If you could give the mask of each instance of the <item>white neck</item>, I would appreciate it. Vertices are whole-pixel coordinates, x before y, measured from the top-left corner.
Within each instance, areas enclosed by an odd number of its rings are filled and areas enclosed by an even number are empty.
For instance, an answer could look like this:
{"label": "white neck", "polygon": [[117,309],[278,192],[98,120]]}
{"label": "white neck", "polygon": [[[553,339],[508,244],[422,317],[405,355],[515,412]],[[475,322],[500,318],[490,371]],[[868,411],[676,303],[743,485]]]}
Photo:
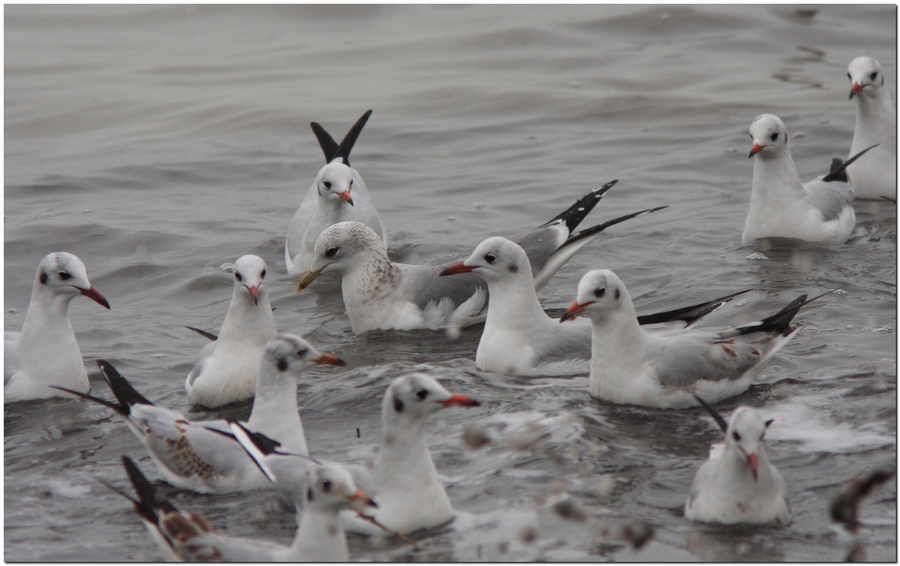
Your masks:
{"label": "white neck", "polygon": [[336,510],[322,509],[308,503],[302,513],[298,507],[299,527],[291,545],[285,557],[285,561],[298,562],[349,562],[349,556],[346,538],[342,523]]}
{"label": "white neck", "polygon": [[379,489],[383,490],[387,488],[406,489],[410,486],[421,488],[427,485],[436,484],[440,485],[439,478],[425,440],[425,418],[419,418],[410,423],[392,422],[384,418],[382,440],[375,468]]}
{"label": "white neck", "polygon": [[285,451],[308,455],[308,449],[298,407],[296,377],[292,375],[276,375],[271,367],[261,371],[257,382],[252,410],[247,424],[250,429],[264,434],[282,443],[281,448]]}
{"label": "white neck", "polygon": [[277,332],[267,292],[264,288],[260,290],[255,304],[252,297],[239,285],[234,291],[232,299],[219,333],[219,340],[251,342],[263,345],[271,339],[277,336]]}
{"label": "white neck", "polygon": [[647,335],[637,322],[633,307],[630,303],[610,314],[608,320],[600,321],[592,320],[592,350],[590,380],[589,388],[594,396],[610,399],[615,399],[618,394],[630,388],[631,383],[644,361],[644,355],[647,344]]}
{"label": "white neck", "polygon": [[485,327],[485,334],[491,329],[511,331],[525,330],[531,326],[527,322],[549,318],[541,307],[535,290],[533,281],[529,270],[525,273],[527,280],[519,277],[509,278],[502,281],[488,281],[489,303]]}

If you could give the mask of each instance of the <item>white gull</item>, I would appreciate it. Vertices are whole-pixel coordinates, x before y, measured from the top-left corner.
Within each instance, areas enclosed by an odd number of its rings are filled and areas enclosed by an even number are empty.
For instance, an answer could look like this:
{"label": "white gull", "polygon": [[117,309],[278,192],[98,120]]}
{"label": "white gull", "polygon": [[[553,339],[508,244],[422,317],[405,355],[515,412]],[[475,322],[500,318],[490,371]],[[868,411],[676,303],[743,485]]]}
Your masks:
{"label": "white gull", "polygon": [[344,470],[335,466],[316,466],[309,470],[302,470],[287,479],[273,479],[292,492],[297,510],[298,529],[289,547],[270,541],[230,536],[213,528],[204,516],[190,512],[180,511],[169,502],[158,497],[156,491],[139,469],[126,455],[122,457],[124,465],[137,497],[132,497],[114,487],[108,486],[130,500],[152,538],[168,561],[270,562],[348,562],[349,556],[346,538],[339,515],[340,510],[346,508],[362,508],[375,504],[368,496],[357,489],[351,476]]}
{"label": "white gull", "polygon": [[787,129],[781,119],[771,114],[764,114],[757,117],[750,126],[750,134],[753,144],[749,157],[755,157],[749,210],[742,237],[744,244],[755,239],[773,237],[791,238],[829,244],[841,244],[849,238],[855,226],[855,213],[853,207],[853,189],[846,179],[845,168],[859,157],[861,152],[842,165],[838,159],[829,174],[815,179],[805,184],[801,182],[791,155]]}
{"label": "white gull", "polygon": [[689,520],[708,523],[733,524],[771,524],[782,526],[791,523],[791,509],[786,497],[786,484],[781,474],[769,460],[765,449],[764,440],[766,431],[773,421],[764,419],[756,409],[744,406],[735,410],[728,423],[710,406],[698,396],[698,401],[711,413],[725,435],[724,443],[713,445],[710,450],[709,458],[697,471],[685,509],[685,517]]}
{"label": "white gull", "polygon": [[67,395],[50,387],[56,385],[82,393],[89,391],[90,387],[81,353],[68,314],[68,307],[71,300],[80,294],[86,296],[108,309],[110,304],[89,282],[84,264],[78,257],[66,252],[57,252],[46,255],[39,264],[29,304],[21,332],[6,332],[4,344],[4,401],[10,402]]}
{"label": "white gull", "polygon": [[[516,375],[538,375],[576,373],[586,370],[586,361],[590,360],[592,328],[590,321],[584,318],[565,325],[547,315],[540,304],[531,274],[531,266],[525,251],[517,244],[502,237],[492,237],[479,244],[470,256],[462,262],[449,266],[441,272],[441,276],[473,273],[487,281],[490,297],[484,329],[477,348],[475,361],[477,369]],[[637,317],[638,324],[652,324],[676,321],[691,324],[733,298],[737,293],[711,301],[662,313]]]}
{"label": "white gull", "polygon": [[[118,402],[110,402],[84,393],[79,396],[110,408],[123,417],[131,430],[147,450],[164,480],[177,487],[203,493],[218,493],[250,490],[270,487],[269,482],[240,446],[230,439],[208,429],[213,428],[226,432],[230,430],[225,420],[191,421],[178,411],[153,404],[134,389],[108,361],[100,360],[97,364]],[[320,353],[303,339],[292,335],[281,335],[269,341],[260,362],[259,378],[253,405],[247,426],[278,441],[285,449],[297,454],[307,454],[308,450],[297,402],[297,379],[302,372],[317,364],[344,365],[343,361],[333,355]]]}
{"label": "white gull", "polygon": [[244,255],[235,262],[233,268],[234,283],[232,299],[217,338],[203,348],[185,382],[185,389],[190,403],[212,408],[251,398],[255,391],[262,353],[268,341],[278,335],[265,281],[267,269],[265,261],[254,255]]}
{"label": "white gull", "polygon": [[858,57],[851,62],[848,68],[848,77],[851,82],[850,99],[855,98],[856,108],[856,121],[850,156],[854,155],[868,147],[878,144],[864,162],[851,164],[847,171],[854,189],[855,197],[859,199],[874,199],[881,198],[896,199],[897,166],[896,123],[896,112],[892,103],[881,66],[875,59],[868,57]]}
{"label": "white gull", "polygon": [[350,166],[349,155],[356,140],[373,110],[369,110],[359,118],[339,145],[318,123],[312,122],[311,126],[325,155],[326,165],[320,169],[314,182],[290,222],[285,243],[285,263],[288,274],[301,274],[308,270],[314,258],[315,245],[320,233],[330,225],[344,221],[357,221],[370,226],[387,246],[387,235],[376,209],[369,199],[367,189],[358,171]]}
{"label": "white gull", "polygon": [[[297,285],[299,292],[325,271],[335,271],[341,275],[343,300],[353,331],[358,334],[377,329],[398,329],[437,328],[465,326],[482,320],[487,300],[486,284],[478,277],[468,273],[452,278],[439,277],[445,264],[408,265],[391,262],[383,244],[372,230],[357,222],[345,222],[331,226],[321,234],[316,246],[316,258],[310,269]],[[575,228],[616,181],[590,192],[552,220],[525,234],[513,239],[525,250],[530,262],[535,288],[540,289],[571,256],[607,227],[636,216],[660,209],[656,208],[628,215],[576,232]]]}
{"label": "white gull", "polygon": [[760,321],[720,332],[689,330],[673,335],[648,334],[637,322],[632,301],[625,286],[616,274],[608,270],[593,270],[584,275],[579,283],[577,297],[560,321],[571,320],[583,311],[590,318],[593,326],[591,365],[589,387],[591,396],[614,403],[678,409],[696,405],[695,394],[713,402],[737,395],[746,390],[768,360],[799,331],[790,325],[792,318],[807,301],[807,295],[800,296],[779,312]]}

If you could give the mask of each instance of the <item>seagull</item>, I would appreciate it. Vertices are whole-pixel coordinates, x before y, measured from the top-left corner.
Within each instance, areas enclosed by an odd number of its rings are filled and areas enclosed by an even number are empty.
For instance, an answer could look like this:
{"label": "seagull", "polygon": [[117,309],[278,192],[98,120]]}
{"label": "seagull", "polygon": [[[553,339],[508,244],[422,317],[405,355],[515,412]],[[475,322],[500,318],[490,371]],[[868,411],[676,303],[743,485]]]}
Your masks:
{"label": "seagull", "polygon": [[792,319],[803,305],[822,296],[807,300],[807,295],[802,295],[780,311],[760,321],[721,332],[690,330],[673,335],[648,334],[637,322],[632,301],[626,287],[616,274],[608,270],[593,270],[584,275],[579,283],[577,297],[560,320],[564,322],[583,312],[589,316],[593,325],[591,365],[589,387],[591,396],[614,403],[678,409],[697,405],[694,393],[714,402],[737,395],[746,390],[767,361],[799,331],[790,325]]}
{"label": "seagull", "polygon": [[[590,360],[592,328],[590,321],[584,319],[565,325],[547,315],[542,308],[535,290],[529,260],[521,246],[503,237],[491,237],[479,244],[470,256],[462,262],[451,265],[441,272],[442,276],[472,273],[487,281],[490,297],[485,325],[476,353],[476,367],[483,371],[491,371],[515,375],[545,375],[551,365],[563,364],[555,373],[565,373],[564,368],[570,373],[578,373],[584,370],[584,362]],[[672,311],[637,318],[639,324],[658,323],[680,320],[690,325],[744,291],[705,303]]]}
{"label": "seagull", "polygon": [[233,296],[217,339],[205,346],[200,352],[196,361],[185,382],[185,389],[190,403],[212,408],[251,398],[255,391],[260,365],[260,358],[267,342],[278,335],[265,282],[267,267],[263,259],[254,255],[245,255],[236,260],[233,266],[234,283]]}
{"label": "seagull", "polygon": [[[394,263],[388,257],[385,246],[371,229],[357,222],[343,222],[331,226],[320,235],[313,264],[298,284],[299,292],[325,271],[336,271],[341,275],[343,300],[354,333],[358,334],[377,329],[408,330],[422,328],[433,329],[464,326],[482,320],[488,296],[484,281],[473,275],[463,275],[450,279],[441,278],[440,273],[446,265],[414,265]],[[624,216],[581,231],[573,231],[600,199],[618,181],[613,181],[590,192],[552,220],[525,234],[513,239],[524,248],[530,260],[535,288],[540,289],[571,256],[607,227],[639,215],[665,208],[659,207]]]}
{"label": "seagull", "polygon": [[749,157],[755,157],[750,204],[742,238],[744,243],[760,238],[775,237],[791,238],[829,244],[841,244],[849,238],[855,226],[855,215],[853,207],[853,189],[847,179],[845,169],[871,148],[861,151],[844,163],[836,159],[829,174],[802,185],[791,155],[787,129],[781,119],[771,114],[763,114],[756,118],[750,126],[750,134],[753,144]]}
{"label": "seagull", "polygon": [[725,434],[725,442],[711,447],[709,459],[697,471],[685,509],[685,517],[690,520],[707,523],[734,524],[770,524],[785,526],[791,522],[791,509],[786,497],[786,484],[780,472],[770,462],[765,451],[764,435],[774,420],[764,420],[758,411],[750,407],[742,406],[736,409],[727,424],[718,412],[698,396],[697,401],[709,412]]}
{"label": "seagull", "polygon": [[[449,407],[478,407],[480,403],[464,395],[451,393],[430,376],[420,372],[415,372],[394,379],[386,392],[382,406],[382,439],[379,453],[372,469],[370,482],[374,487],[373,491],[379,507],[371,516],[381,525],[397,533],[404,534],[445,524],[454,518],[454,513],[447,493],[439,478],[425,440],[425,423],[432,414]],[[370,534],[378,532],[378,526],[348,514],[345,523],[349,531]]]}
{"label": "seagull", "polygon": [[56,384],[85,394],[90,387],[81,353],[68,314],[68,307],[71,300],[79,294],[86,296],[106,308],[111,308],[108,302],[89,282],[84,264],[78,257],[66,252],[54,252],[44,257],[38,268],[29,305],[21,332],[6,332],[4,346],[4,402],[11,402],[65,395],[50,387]]}
{"label": "seagull", "polygon": [[[191,421],[178,411],[153,404],[134,389],[108,361],[102,360],[97,362],[117,402],[111,402],[86,394],[68,391],[80,397],[108,407],[123,417],[131,430],[146,448],[164,480],[177,487],[201,493],[222,493],[267,488],[271,484],[238,444],[209,429],[229,432],[229,424],[226,420]],[[322,354],[300,337],[285,334],[268,341],[261,360],[255,398],[247,426],[280,442],[284,449],[304,456],[308,450],[297,402],[297,380],[302,372],[314,365],[345,365],[342,360],[331,354]]]}
{"label": "seagull", "polygon": [[292,275],[301,274],[308,270],[314,258],[315,244],[320,233],[330,225],[344,221],[360,221],[375,231],[383,243],[387,246],[387,235],[376,209],[369,199],[366,187],[360,175],[349,163],[349,155],[357,138],[372,112],[368,110],[357,121],[339,145],[333,139],[318,123],[312,121],[311,126],[316,135],[326,159],[326,164],[318,173],[316,179],[290,222],[285,243],[285,261],[287,272]]}
{"label": "seagull", "polygon": [[346,508],[363,508],[376,505],[366,494],[356,488],[351,477],[346,471],[334,466],[317,466],[290,479],[297,509],[298,529],[290,546],[284,546],[275,542],[230,536],[213,528],[203,515],[180,511],[167,501],[160,499],[152,485],[129,457],[123,455],[122,460],[137,497],[133,497],[114,487],[108,486],[131,502],[151,536],[168,561],[279,562],[347,562],[349,558],[346,538],[339,515],[340,510]]}
{"label": "seagull", "polygon": [[886,198],[896,200],[897,147],[896,142],[896,112],[892,104],[882,69],[878,61],[869,57],[858,57],[851,62],[848,68],[848,77],[852,83],[850,97],[856,101],[856,122],[850,155],[853,155],[872,145],[878,145],[864,164],[853,164],[847,170],[853,186],[856,199],[871,199]]}

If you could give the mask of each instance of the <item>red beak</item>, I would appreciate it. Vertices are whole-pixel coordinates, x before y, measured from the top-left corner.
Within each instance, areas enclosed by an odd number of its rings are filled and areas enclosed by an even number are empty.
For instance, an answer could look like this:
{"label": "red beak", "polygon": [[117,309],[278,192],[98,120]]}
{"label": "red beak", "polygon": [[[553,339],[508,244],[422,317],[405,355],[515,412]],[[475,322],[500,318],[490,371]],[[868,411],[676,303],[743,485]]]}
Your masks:
{"label": "red beak", "polygon": [[458,394],[454,394],[451,398],[440,402],[440,403],[446,407],[474,407],[481,406],[479,402],[464,395]]}
{"label": "red beak", "polygon": [[81,288],[77,288],[79,292],[88,297],[107,309],[111,308],[108,302],[103,295],[98,292],[92,285],[90,288],[86,290]]}
{"label": "red beak", "polygon": [[445,268],[440,274],[440,276],[453,275],[472,272],[477,267],[471,266],[467,266],[462,263],[456,263]]}
{"label": "red beak", "polygon": [[757,456],[754,452],[746,457],[748,466],[750,467],[755,483],[758,478],[758,474],[757,469],[758,463]]}
{"label": "red beak", "polygon": [[593,301],[582,304],[578,304],[576,300],[569,307],[560,320],[560,323],[570,320],[572,320],[582,313],[588,306],[594,303]]}
{"label": "red beak", "polygon": [[347,202],[353,207],[353,203],[349,190],[339,194],[339,198]]}
{"label": "red beak", "polygon": [[314,362],[319,365],[324,365],[345,366],[347,363],[340,358],[332,354],[328,353],[323,353],[320,358]]}
{"label": "red beak", "polygon": [[748,157],[751,158],[755,155],[762,151],[765,147],[754,143],[753,147],[751,149],[750,153]]}
{"label": "red beak", "polygon": [[247,288],[250,294],[254,299],[255,306],[256,305],[258,305],[258,286],[252,286]]}
{"label": "red beak", "polygon": [[851,91],[849,97],[851,99],[856,95],[858,95],[862,93],[864,89],[864,86],[859,85],[859,84],[855,82],[852,84]]}

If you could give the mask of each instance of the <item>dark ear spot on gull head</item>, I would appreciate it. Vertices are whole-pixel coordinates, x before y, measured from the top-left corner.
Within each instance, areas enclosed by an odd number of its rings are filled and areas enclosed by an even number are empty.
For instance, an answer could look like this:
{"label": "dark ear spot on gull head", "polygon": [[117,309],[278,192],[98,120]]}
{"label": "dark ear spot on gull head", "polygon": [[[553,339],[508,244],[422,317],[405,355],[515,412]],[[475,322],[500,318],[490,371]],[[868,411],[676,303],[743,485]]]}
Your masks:
{"label": "dark ear spot on gull head", "polygon": [[399,399],[395,397],[393,400],[393,406],[396,412],[399,413],[403,411],[404,407],[404,403]]}
{"label": "dark ear spot on gull head", "polygon": [[770,419],[770,420],[765,421],[765,427],[768,428],[774,421],[774,419]]}
{"label": "dark ear spot on gull head", "polygon": [[286,358],[282,356],[278,356],[276,359],[276,366],[279,371],[287,371],[289,364]]}
{"label": "dark ear spot on gull head", "polygon": [[308,501],[312,501],[314,497],[313,491],[311,487],[307,489],[307,499]]}
{"label": "dark ear spot on gull head", "polygon": [[620,289],[616,287],[615,292],[615,299],[618,301],[620,299],[621,295]]}
{"label": "dark ear spot on gull head", "polygon": [[511,273],[517,273],[519,268],[518,269],[518,265],[514,263],[512,263],[508,268]]}
{"label": "dark ear spot on gull head", "polygon": [[47,284],[48,276],[47,272],[43,271],[42,271],[39,276],[40,283],[45,285]]}

